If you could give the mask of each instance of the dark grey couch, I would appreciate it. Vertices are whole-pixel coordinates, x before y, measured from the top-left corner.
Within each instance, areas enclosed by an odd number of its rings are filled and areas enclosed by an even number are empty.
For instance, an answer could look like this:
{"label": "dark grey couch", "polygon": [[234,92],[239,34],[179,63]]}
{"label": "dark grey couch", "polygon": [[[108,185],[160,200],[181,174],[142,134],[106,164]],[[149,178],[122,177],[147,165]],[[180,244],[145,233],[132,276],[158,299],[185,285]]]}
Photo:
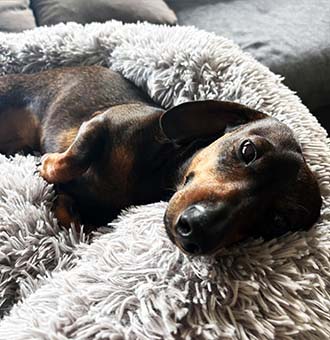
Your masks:
{"label": "dark grey couch", "polygon": [[179,24],[186,25],[194,25],[198,27],[227,37],[233,40],[262,63],[269,67],[272,71],[285,77],[285,83],[292,89],[296,91],[302,100],[330,131],[330,0],[324,0],[191,0],[167,0],[168,5],[176,12]]}

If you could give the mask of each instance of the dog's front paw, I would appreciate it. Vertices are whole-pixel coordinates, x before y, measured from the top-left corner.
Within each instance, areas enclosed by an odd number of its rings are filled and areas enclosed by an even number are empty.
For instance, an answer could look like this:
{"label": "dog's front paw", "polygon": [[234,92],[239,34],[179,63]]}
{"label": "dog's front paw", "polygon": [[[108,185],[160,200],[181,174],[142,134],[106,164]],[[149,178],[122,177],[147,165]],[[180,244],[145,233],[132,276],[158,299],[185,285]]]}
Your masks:
{"label": "dog's front paw", "polygon": [[39,168],[40,175],[49,183],[62,183],[70,181],[73,178],[70,175],[70,167],[67,161],[66,157],[64,153],[51,153],[49,154],[45,154],[41,159],[41,164]]}

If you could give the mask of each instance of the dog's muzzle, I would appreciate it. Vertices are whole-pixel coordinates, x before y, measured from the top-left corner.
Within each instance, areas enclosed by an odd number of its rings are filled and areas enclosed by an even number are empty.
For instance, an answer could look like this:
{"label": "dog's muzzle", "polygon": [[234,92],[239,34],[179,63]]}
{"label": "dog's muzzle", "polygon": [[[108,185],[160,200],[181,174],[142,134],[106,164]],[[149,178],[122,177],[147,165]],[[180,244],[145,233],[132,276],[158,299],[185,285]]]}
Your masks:
{"label": "dog's muzzle", "polygon": [[196,255],[210,253],[217,248],[224,231],[229,211],[229,207],[224,203],[206,203],[202,202],[202,203],[193,204],[187,208],[179,215],[173,228],[173,236],[175,240],[175,243],[187,253]]}

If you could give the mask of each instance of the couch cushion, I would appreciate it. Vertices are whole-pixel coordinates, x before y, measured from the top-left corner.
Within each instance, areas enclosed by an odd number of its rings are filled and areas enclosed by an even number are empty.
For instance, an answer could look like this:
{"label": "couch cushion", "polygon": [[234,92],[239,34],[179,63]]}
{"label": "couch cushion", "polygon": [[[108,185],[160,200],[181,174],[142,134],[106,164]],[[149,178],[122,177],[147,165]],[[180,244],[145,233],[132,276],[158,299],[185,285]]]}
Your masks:
{"label": "couch cushion", "polygon": [[104,22],[111,19],[115,19],[127,22],[148,21],[152,23],[157,23],[176,24],[176,17],[173,11],[161,0],[92,0],[31,0],[38,25],[53,25],[62,22],[67,22],[72,21],[84,24],[92,22]]}
{"label": "couch cushion", "polygon": [[232,39],[248,52],[274,72],[282,75],[286,78],[285,83],[291,88],[296,91],[305,104],[313,110],[317,107],[330,104],[329,88],[330,78],[330,2],[326,0],[276,0],[190,0],[168,0],[167,2],[177,14],[179,24],[186,25],[194,25],[205,30],[219,34]]}
{"label": "couch cushion", "polygon": [[5,32],[18,32],[36,27],[35,21],[32,10],[29,7],[29,0],[2,0],[0,3],[0,31]]}

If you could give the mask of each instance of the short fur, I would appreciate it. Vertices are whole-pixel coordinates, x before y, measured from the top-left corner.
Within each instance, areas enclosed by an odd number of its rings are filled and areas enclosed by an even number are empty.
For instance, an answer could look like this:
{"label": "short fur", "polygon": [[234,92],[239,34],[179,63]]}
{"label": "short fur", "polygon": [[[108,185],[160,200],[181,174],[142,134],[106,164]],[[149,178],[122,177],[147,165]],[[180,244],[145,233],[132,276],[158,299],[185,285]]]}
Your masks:
{"label": "short fur", "polygon": [[[310,227],[320,215],[321,199],[318,186],[302,155],[301,150],[288,127],[276,120],[262,113],[234,103],[211,101],[194,102],[183,104],[166,111],[158,107],[133,85],[111,70],[95,67],[62,68],[31,75],[13,75],[0,78],[0,126],[5,126],[0,137],[0,152],[9,154],[22,150],[37,150],[46,154],[42,159],[41,174],[48,182],[57,184],[59,196],[55,212],[64,225],[72,221],[96,225],[109,221],[124,207],[171,198],[165,217],[165,224],[169,236],[182,250],[192,253],[209,253],[251,235],[276,236],[289,230]],[[253,141],[261,153],[253,164],[244,164],[238,153],[242,142],[247,139]],[[189,237],[177,231],[184,215],[191,211],[193,206],[204,212],[197,222],[195,217],[188,216],[194,229]],[[268,231],[261,228],[266,222],[272,226]]]}

